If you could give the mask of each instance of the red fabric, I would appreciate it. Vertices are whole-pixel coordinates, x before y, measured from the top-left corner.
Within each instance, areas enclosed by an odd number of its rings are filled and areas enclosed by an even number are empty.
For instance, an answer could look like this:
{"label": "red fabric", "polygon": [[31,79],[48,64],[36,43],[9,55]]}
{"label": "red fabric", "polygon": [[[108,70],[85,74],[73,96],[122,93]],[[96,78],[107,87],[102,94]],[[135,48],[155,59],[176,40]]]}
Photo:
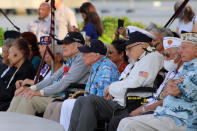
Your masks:
{"label": "red fabric", "polygon": [[128,64],[129,63],[125,62],[121,64],[118,68],[120,75],[122,73]]}
{"label": "red fabric", "polygon": [[70,67],[64,67],[64,75],[65,77],[68,71],[69,71]]}

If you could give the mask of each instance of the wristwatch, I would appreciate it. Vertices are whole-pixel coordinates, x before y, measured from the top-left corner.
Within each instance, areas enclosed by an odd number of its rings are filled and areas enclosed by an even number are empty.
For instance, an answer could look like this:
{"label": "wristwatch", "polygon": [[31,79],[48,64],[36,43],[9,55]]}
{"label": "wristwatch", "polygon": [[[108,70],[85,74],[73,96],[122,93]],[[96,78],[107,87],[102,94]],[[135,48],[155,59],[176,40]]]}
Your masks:
{"label": "wristwatch", "polygon": [[142,108],[143,113],[146,112],[144,105]]}

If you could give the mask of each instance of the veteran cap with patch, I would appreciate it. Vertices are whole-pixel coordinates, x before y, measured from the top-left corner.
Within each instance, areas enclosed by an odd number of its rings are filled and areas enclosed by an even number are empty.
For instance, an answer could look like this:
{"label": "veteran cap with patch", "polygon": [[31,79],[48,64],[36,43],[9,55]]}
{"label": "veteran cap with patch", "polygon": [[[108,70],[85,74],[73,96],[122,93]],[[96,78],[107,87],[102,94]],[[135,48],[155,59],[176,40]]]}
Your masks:
{"label": "veteran cap with patch", "polygon": [[126,41],[125,45],[134,44],[132,43],[141,42],[151,42],[154,38],[154,36],[150,33],[144,30],[137,27],[131,26],[127,27],[127,28],[129,31],[129,40]]}
{"label": "veteran cap with patch", "polygon": [[169,48],[178,47],[181,45],[182,40],[180,38],[172,37],[164,37],[163,40],[163,45],[165,50]]}
{"label": "veteran cap with patch", "polygon": [[69,44],[77,42],[77,43],[81,43],[83,46],[85,43],[85,41],[81,33],[79,32],[71,32],[67,33],[67,34],[63,40],[60,40],[56,39],[58,45],[59,44],[60,45],[65,44]]}
{"label": "veteran cap with patch", "polygon": [[91,40],[89,41],[91,42],[87,42],[84,46],[78,47],[79,51],[83,53],[88,53],[93,52],[98,53],[102,55],[106,55],[107,51],[107,49],[103,42],[99,40],[93,39]]}
{"label": "veteran cap with patch", "polygon": [[185,34],[181,34],[182,43],[183,42],[190,42],[194,44],[197,44],[197,33],[183,33]]}

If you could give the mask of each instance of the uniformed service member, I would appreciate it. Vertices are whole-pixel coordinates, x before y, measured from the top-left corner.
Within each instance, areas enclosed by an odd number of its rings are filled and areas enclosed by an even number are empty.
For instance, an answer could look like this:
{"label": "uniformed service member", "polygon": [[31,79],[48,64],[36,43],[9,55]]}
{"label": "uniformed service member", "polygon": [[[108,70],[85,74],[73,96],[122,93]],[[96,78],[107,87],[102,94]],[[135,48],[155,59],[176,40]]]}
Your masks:
{"label": "uniformed service member", "polygon": [[[126,54],[129,59],[129,63],[130,63],[121,76],[119,81],[113,82],[109,87],[105,87],[105,96],[104,98],[91,95],[86,97],[80,97],[76,102],[72,114],[70,124],[69,131],[90,131],[94,130],[97,126],[97,120],[104,119],[111,119],[113,115],[113,112],[124,107],[125,103],[124,98],[127,88],[149,87],[153,87],[153,83],[159,71],[163,66],[163,58],[161,54],[155,50],[155,48],[149,46],[148,42],[152,41],[153,37],[151,34],[143,30],[136,30],[138,31],[133,30],[129,35],[129,39],[126,43]],[[143,93],[143,97],[147,97],[152,95],[152,93]],[[134,95],[142,97],[140,93]]]}

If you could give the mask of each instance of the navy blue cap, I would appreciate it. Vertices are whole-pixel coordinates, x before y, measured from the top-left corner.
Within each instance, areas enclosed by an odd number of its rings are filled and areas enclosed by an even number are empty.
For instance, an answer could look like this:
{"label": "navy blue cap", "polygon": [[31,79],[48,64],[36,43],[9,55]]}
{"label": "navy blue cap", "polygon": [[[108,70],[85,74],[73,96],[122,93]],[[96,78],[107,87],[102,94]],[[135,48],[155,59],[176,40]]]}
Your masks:
{"label": "navy blue cap", "polygon": [[136,31],[129,34],[129,40],[126,41],[125,44],[126,45],[132,44],[138,42],[151,42],[152,40],[152,38],[145,34],[138,31]]}
{"label": "navy blue cap", "polygon": [[79,51],[83,53],[88,53],[92,52],[101,54],[102,55],[106,55],[107,51],[107,49],[103,42],[99,40],[95,39],[91,39],[93,40],[90,40],[90,42],[86,43],[84,46],[78,47]]}
{"label": "navy blue cap", "polygon": [[20,32],[18,32],[13,30],[8,30],[10,31],[6,31],[4,34],[4,40],[5,40],[9,38],[15,39],[19,37],[20,37]]}
{"label": "navy blue cap", "polygon": [[71,32],[67,33],[67,34],[63,40],[59,40],[55,39],[57,40],[57,44],[61,45],[62,44],[67,44],[76,43],[74,42],[80,43],[84,45],[85,43],[85,41],[81,33],[79,32]]}

